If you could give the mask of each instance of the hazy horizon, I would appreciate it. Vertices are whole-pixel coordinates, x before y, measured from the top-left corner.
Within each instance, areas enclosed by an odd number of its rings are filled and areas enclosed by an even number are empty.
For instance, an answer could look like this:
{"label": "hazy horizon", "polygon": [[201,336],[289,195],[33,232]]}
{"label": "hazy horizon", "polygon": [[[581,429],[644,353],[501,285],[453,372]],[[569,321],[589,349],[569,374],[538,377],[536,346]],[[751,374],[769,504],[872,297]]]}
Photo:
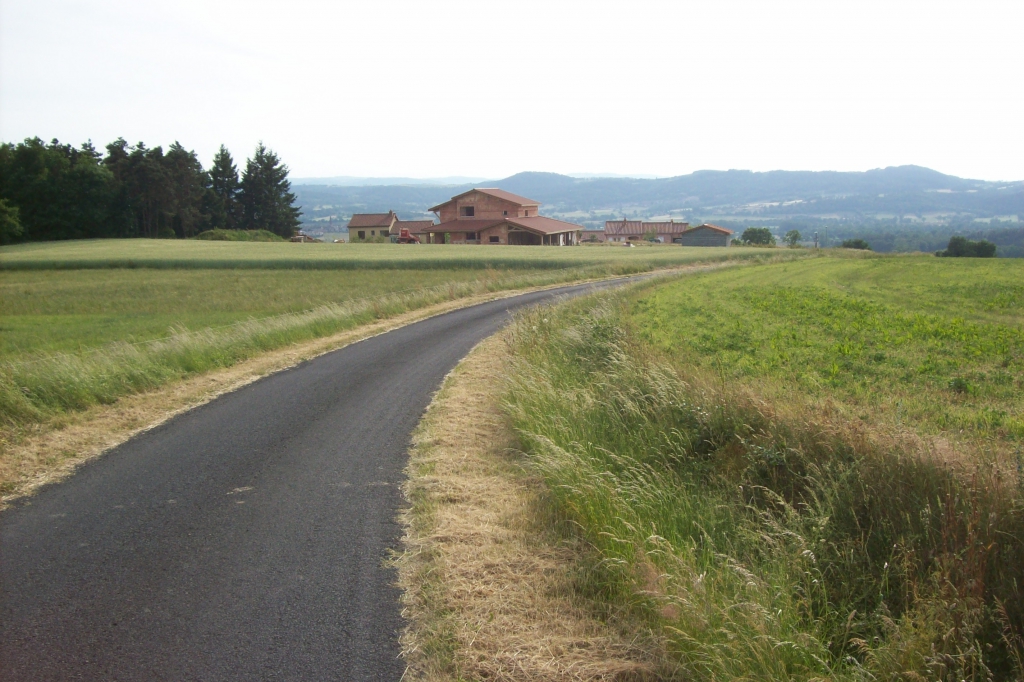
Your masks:
{"label": "hazy horizon", "polygon": [[[507,178],[525,167],[578,176],[672,177],[709,169],[854,171],[913,164],[963,178],[1008,181],[1024,178],[1024,96],[1019,87],[1018,28],[1024,24],[1024,4],[1005,0],[972,2],[724,2],[711,5],[658,1],[631,4],[522,1],[484,5],[467,1],[343,3],[302,0],[292,3],[191,0],[173,3],[131,3],[126,0],[0,0],[0,140],[13,143],[29,136],[102,146],[119,137],[153,146],[179,141],[207,165],[222,142],[242,161],[261,139],[288,164],[294,177],[423,178],[452,177]],[[493,50],[496,35],[515,49]]]}

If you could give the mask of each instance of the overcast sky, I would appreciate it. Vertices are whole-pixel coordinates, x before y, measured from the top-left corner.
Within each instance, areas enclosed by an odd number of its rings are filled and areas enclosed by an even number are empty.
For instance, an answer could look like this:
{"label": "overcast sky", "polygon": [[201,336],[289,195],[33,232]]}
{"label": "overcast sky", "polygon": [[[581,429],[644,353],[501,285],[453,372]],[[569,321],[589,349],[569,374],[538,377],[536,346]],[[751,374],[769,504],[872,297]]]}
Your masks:
{"label": "overcast sky", "polygon": [[261,138],[291,167],[293,176],[476,176],[498,178],[526,170],[671,176],[703,169],[860,170],[913,163],[960,176],[997,180],[1024,179],[1023,1],[832,1],[796,2],[495,1],[229,2],[218,1],[0,0],[0,139],[9,142],[32,136],[101,146],[120,136],[154,146],[178,140],[208,162],[221,142],[243,160]]}

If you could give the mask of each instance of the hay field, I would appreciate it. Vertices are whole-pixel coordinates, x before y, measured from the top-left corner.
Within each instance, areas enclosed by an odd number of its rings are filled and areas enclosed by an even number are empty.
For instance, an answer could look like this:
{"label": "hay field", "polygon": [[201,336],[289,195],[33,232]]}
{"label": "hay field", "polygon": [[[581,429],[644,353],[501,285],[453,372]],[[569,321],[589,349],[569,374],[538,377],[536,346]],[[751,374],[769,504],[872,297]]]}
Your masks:
{"label": "hay field", "polygon": [[580,567],[577,595],[610,614],[627,612],[650,623],[665,639],[663,655],[681,679],[990,680],[1024,677],[1024,430],[1024,295],[1022,262],[838,255],[710,272],[527,313],[507,332],[514,362],[506,405],[536,471],[544,478],[561,514],[593,554]]}
{"label": "hay field", "polygon": [[686,248],[669,245],[644,245],[633,248],[605,245],[586,245],[578,247],[540,248],[529,246],[344,244],[323,243],[319,244],[266,243],[183,240],[111,239],[38,243],[0,247],[0,269],[113,268],[198,268],[405,269],[553,269],[601,265],[633,268],[637,271],[716,258],[755,257],[764,250],[734,247],[724,248]]}

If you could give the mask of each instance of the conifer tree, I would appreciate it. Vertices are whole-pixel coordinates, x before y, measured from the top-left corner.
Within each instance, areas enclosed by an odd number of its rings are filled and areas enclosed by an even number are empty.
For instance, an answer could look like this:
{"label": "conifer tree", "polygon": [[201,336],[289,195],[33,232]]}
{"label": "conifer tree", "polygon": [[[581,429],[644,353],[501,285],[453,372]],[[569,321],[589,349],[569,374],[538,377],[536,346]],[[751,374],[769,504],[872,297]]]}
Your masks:
{"label": "conifer tree", "polygon": [[264,229],[287,238],[294,234],[300,223],[298,216],[302,214],[294,205],[295,195],[290,192],[290,183],[287,178],[289,169],[260,141],[252,158],[248,159],[240,184],[239,200],[242,210],[242,229],[253,230]]}
{"label": "conifer tree", "polygon": [[239,180],[238,170],[229,151],[225,146],[221,145],[219,150],[215,156],[210,171],[211,190],[214,196],[211,202],[211,222],[213,226],[228,229],[235,229],[239,228],[240,208],[238,204]]}

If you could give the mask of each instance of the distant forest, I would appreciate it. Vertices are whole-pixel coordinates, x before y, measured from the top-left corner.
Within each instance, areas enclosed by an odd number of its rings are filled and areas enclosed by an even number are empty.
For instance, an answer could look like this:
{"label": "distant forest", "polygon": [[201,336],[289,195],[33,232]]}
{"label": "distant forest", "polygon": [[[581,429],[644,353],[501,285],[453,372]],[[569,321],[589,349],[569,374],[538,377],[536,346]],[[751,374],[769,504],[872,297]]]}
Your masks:
{"label": "distant forest", "polygon": [[260,143],[240,174],[229,151],[222,144],[207,171],[194,153],[175,141],[165,152],[160,146],[150,148],[141,142],[130,146],[122,137],[106,146],[104,155],[89,142],[77,147],[54,140],[47,144],[36,137],[17,144],[0,144],[0,243],[107,237],[190,238],[210,228],[264,230],[289,238],[300,225],[300,209],[294,205],[287,168],[273,152]]}

